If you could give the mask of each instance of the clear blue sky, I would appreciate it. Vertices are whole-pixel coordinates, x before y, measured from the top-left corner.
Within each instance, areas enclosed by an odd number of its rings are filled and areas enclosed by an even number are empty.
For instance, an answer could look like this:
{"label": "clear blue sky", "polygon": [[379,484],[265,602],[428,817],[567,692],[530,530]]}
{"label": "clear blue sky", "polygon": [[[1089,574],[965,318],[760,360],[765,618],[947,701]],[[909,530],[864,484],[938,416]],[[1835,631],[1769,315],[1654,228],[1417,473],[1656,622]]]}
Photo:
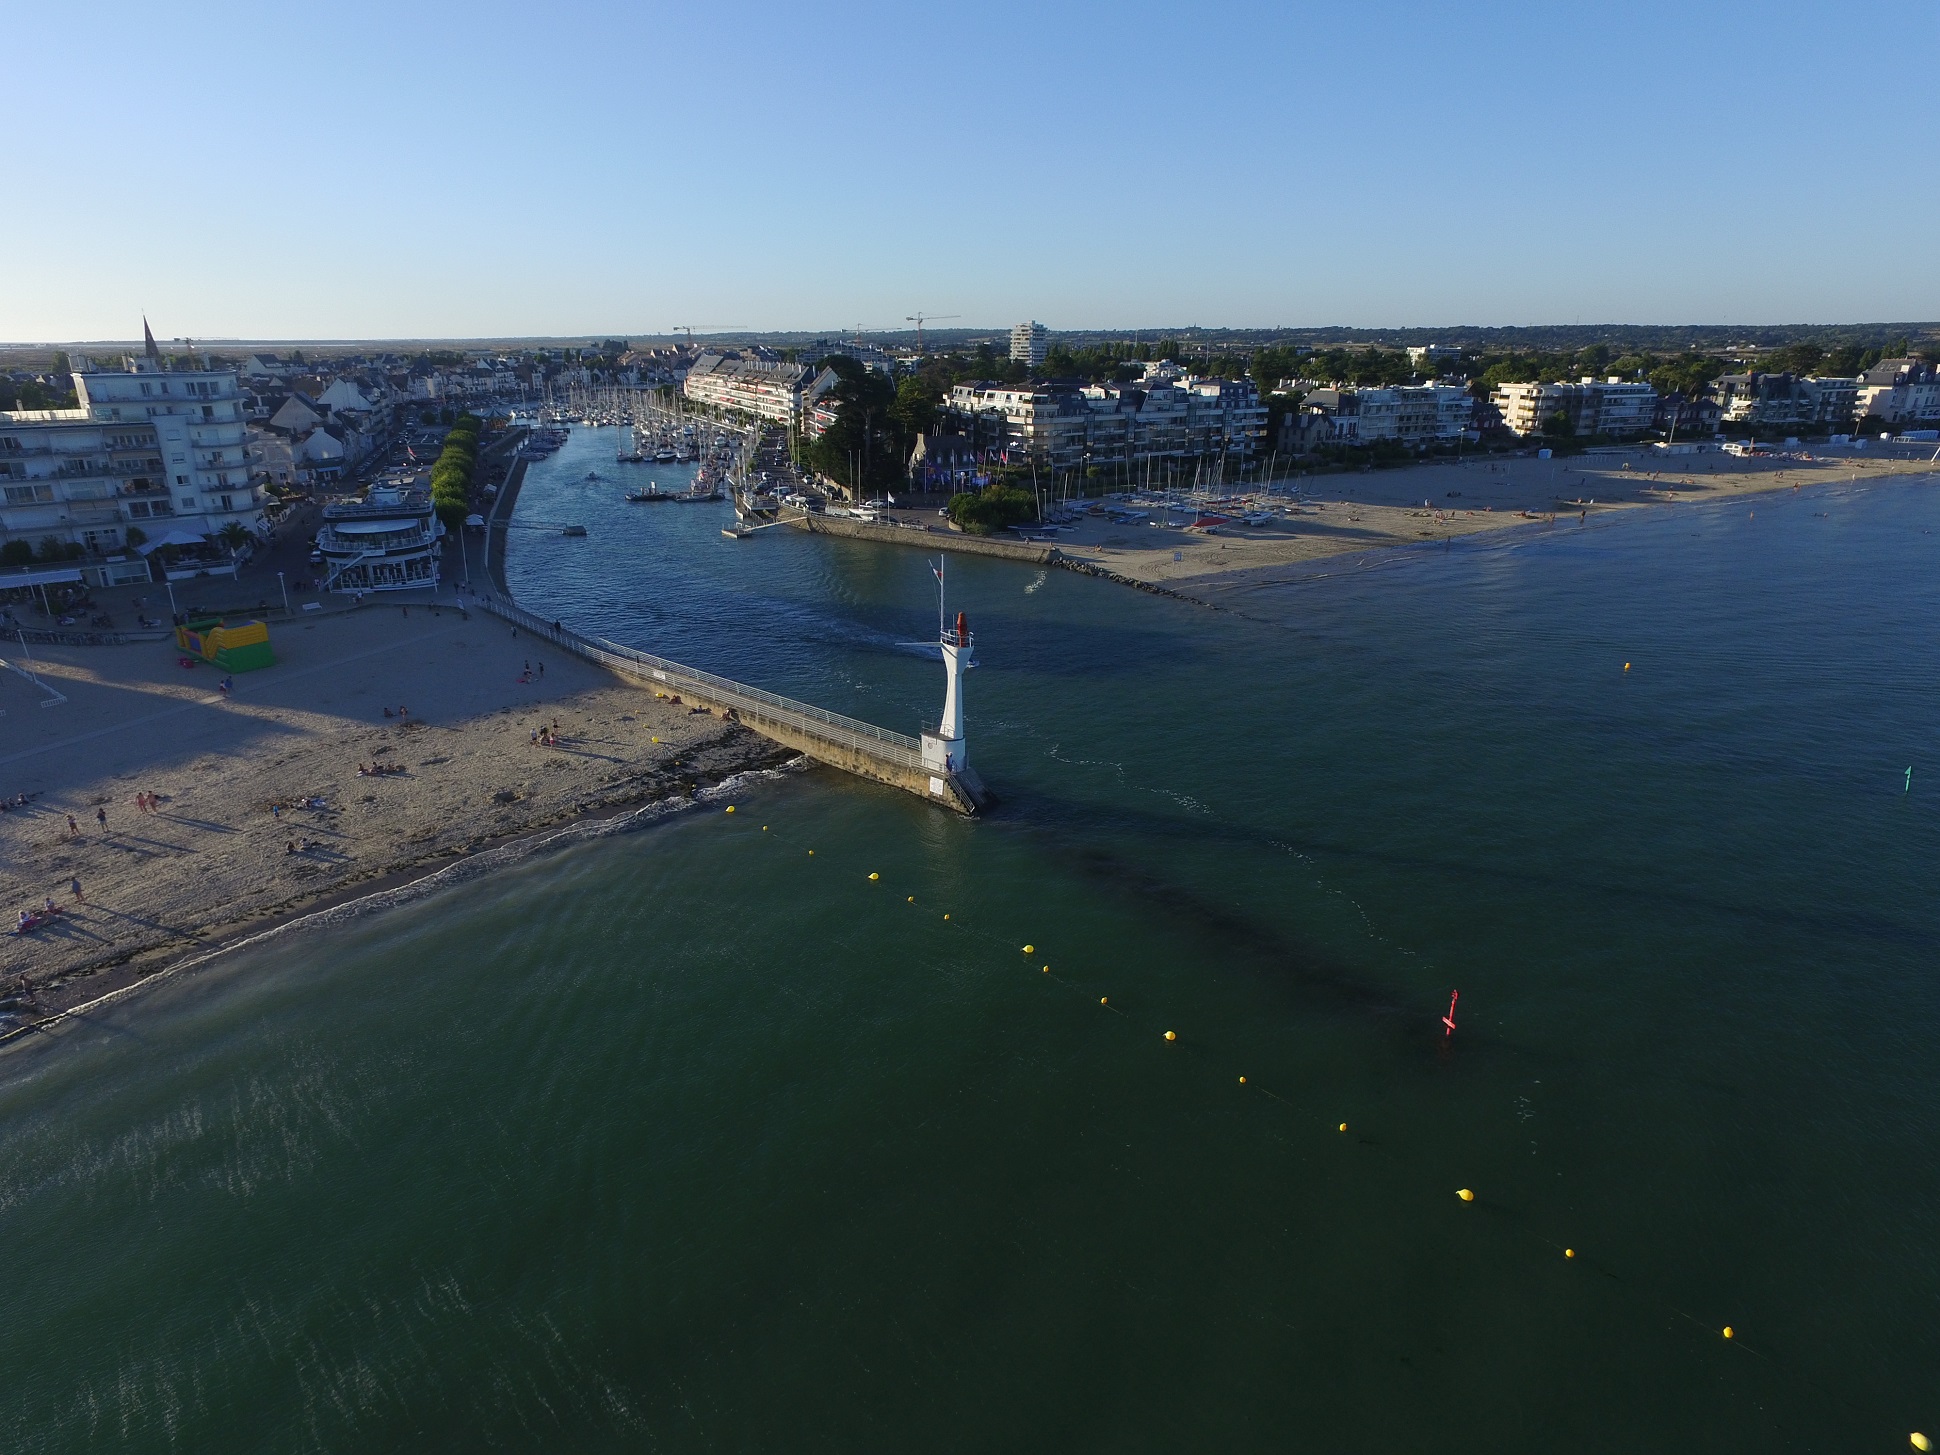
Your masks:
{"label": "clear blue sky", "polygon": [[191,4],[160,0],[73,6],[0,0],[8,140],[0,166],[0,341],[128,338],[145,308],[161,337],[338,337],[661,332],[680,324],[809,329],[894,326],[920,308],[984,327],[1032,316],[1056,327],[1864,321],[1940,317],[1933,60],[1940,46],[1940,6],[1577,4],[845,3]]}

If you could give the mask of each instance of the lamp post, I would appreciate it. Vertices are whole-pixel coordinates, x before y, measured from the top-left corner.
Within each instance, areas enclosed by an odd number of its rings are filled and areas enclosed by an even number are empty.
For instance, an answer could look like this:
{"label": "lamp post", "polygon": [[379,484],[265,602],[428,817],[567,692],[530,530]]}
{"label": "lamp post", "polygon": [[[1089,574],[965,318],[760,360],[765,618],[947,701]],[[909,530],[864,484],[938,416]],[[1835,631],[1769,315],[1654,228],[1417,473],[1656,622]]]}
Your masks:
{"label": "lamp post", "polygon": [[284,609],[286,616],[290,614],[290,608],[285,573],[279,569],[277,573],[282,595]]}

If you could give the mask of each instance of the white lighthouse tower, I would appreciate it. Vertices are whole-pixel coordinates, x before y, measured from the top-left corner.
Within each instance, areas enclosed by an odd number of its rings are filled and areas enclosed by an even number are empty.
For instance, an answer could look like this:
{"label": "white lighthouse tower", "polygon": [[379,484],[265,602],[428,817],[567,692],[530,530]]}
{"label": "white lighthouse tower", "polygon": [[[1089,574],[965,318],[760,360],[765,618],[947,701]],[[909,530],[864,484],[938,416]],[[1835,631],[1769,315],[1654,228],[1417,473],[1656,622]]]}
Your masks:
{"label": "white lighthouse tower", "polygon": [[956,779],[958,788],[967,788],[972,798],[981,798],[980,786],[968,767],[964,715],[963,673],[975,665],[972,653],[974,639],[964,613],[960,611],[951,624],[944,604],[944,570],[941,560],[933,569],[939,584],[939,621],[938,644],[947,673],[943,713],[935,731],[921,734],[922,765],[931,776],[930,788],[933,796],[951,797],[949,780]]}

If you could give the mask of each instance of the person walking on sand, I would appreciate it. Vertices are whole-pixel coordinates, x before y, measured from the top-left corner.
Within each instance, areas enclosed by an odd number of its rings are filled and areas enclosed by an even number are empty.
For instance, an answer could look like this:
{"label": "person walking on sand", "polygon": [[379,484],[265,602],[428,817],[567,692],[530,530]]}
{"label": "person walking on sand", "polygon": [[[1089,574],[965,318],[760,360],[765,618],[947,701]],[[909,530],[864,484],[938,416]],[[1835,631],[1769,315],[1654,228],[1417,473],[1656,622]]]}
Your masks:
{"label": "person walking on sand", "polygon": [[78,836],[80,832],[76,820],[71,813],[67,817],[67,831],[69,836]]}
{"label": "person walking on sand", "polygon": [[98,824],[104,832],[107,825],[107,817],[104,806],[97,808],[96,818]]}
{"label": "person walking on sand", "polygon": [[70,893],[74,900],[78,902],[84,901],[84,895],[81,882],[77,877],[72,877],[70,883]]}

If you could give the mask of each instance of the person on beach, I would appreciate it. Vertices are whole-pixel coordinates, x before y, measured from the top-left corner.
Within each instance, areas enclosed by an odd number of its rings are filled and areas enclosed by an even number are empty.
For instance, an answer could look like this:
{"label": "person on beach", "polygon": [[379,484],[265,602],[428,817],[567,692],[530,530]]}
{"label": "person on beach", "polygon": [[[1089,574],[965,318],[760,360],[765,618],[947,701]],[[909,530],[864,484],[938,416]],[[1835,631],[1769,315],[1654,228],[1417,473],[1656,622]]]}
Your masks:
{"label": "person on beach", "polygon": [[70,879],[70,891],[73,898],[78,902],[85,901],[81,883],[77,876]]}
{"label": "person on beach", "polygon": [[78,836],[80,832],[76,821],[73,815],[69,814],[67,817],[67,832],[70,837]]}
{"label": "person on beach", "polygon": [[107,824],[107,816],[105,812],[105,806],[97,807],[96,819],[100,828],[105,831]]}

